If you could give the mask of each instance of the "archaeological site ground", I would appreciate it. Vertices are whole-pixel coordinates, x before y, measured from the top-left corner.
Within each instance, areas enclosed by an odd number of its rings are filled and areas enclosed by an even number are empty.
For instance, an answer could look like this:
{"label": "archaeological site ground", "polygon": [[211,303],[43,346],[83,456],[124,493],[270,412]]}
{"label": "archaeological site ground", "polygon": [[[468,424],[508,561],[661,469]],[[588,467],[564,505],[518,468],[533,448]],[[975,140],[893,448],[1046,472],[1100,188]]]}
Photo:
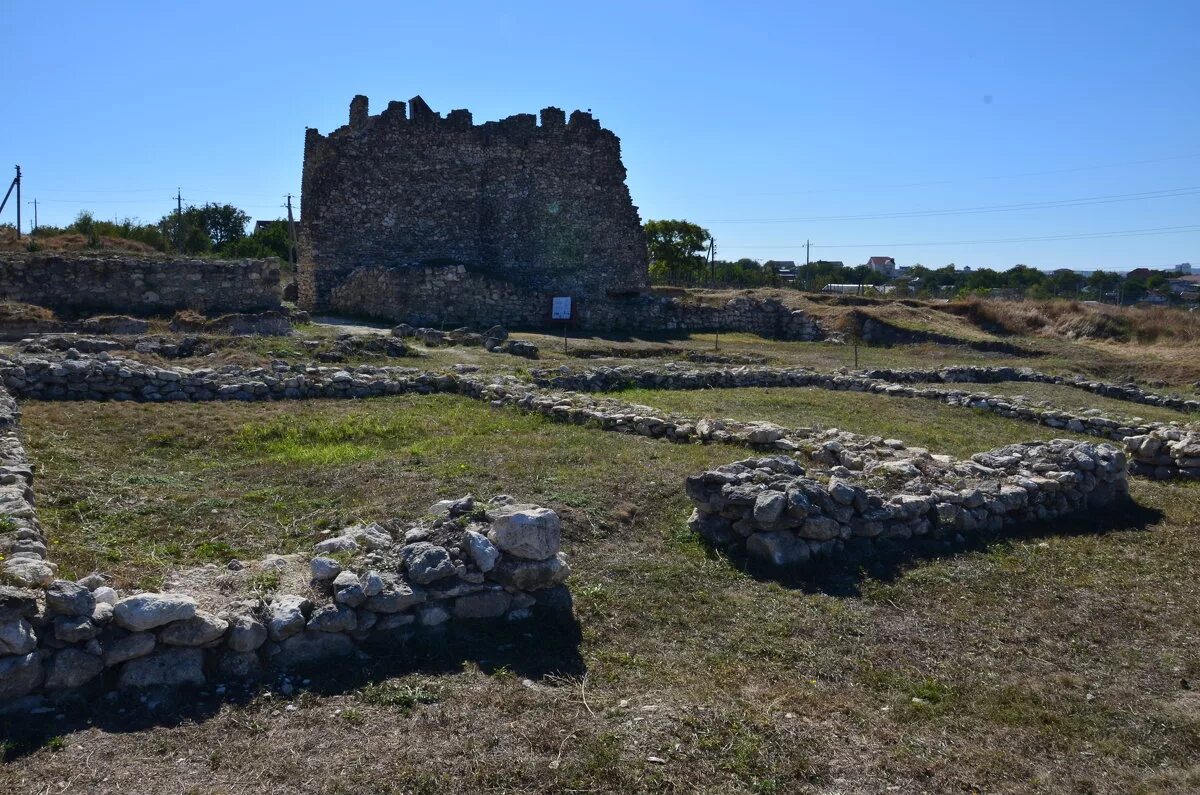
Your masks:
{"label": "archaeological site ground", "polygon": [[[588,114],[550,109],[477,125],[466,110],[439,115],[418,97],[374,115],[358,96],[342,129],[306,133],[300,262],[198,259],[118,251],[0,253],[0,788],[5,792],[995,792],[1183,792],[1200,790],[1200,320],[1185,311],[1048,302],[886,300],[779,290],[650,289],[642,227],[626,186],[618,139]],[[567,339],[554,301],[571,297]]]}

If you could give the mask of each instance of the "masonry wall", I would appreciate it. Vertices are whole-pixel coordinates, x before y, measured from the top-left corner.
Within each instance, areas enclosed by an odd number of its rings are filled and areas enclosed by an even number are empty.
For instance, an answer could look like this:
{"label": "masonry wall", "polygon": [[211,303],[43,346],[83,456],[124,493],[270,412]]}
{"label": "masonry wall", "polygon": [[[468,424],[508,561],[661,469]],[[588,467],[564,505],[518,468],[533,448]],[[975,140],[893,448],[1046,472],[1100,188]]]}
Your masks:
{"label": "masonry wall", "polygon": [[280,308],[281,302],[280,273],[276,260],[209,260],[129,255],[87,256],[33,253],[0,256],[0,299],[34,304],[65,313],[114,312],[148,315],[169,314],[182,309],[196,309],[209,314],[261,311]]}
{"label": "masonry wall", "polygon": [[366,98],[359,96],[351,104],[350,123],[326,136],[311,128],[306,133],[301,209],[299,300],[306,309],[327,309],[333,288],[358,267],[366,265],[405,266],[456,262],[525,288],[594,297],[614,292],[639,291],[647,286],[647,254],[641,222],[625,182],[619,139],[586,113],[545,108],[539,118],[523,114],[475,126],[469,111],[456,109],[443,118],[417,96],[408,103],[394,101],[378,116],[369,116]]}
{"label": "masonry wall", "polygon": [[[504,280],[460,263],[405,268],[365,267],[354,270],[330,292],[329,308],[338,312],[361,315],[415,325],[486,327],[497,323],[509,328],[542,328],[551,325],[550,308],[555,291],[530,288]],[[821,340],[826,334],[812,317],[774,300],[740,296],[715,305],[656,295],[600,296],[578,298],[573,305],[574,323],[578,328],[595,331],[661,332],[666,331],[744,331],[767,337],[794,340]]]}

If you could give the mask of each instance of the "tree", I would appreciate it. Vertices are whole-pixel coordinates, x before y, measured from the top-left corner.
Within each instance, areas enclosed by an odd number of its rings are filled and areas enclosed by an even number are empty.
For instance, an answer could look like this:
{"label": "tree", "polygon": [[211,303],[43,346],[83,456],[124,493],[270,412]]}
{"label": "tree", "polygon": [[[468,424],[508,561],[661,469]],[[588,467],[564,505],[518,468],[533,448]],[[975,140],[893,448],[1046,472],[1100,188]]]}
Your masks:
{"label": "tree", "polygon": [[225,247],[245,238],[245,227],[249,220],[249,214],[229,204],[207,203],[201,207],[188,206],[181,212],[172,213],[160,219],[159,228],[175,250],[183,253],[196,254],[211,252],[222,253]]}
{"label": "tree", "polygon": [[220,251],[226,244],[246,237],[245,228],[250,219],[248,214],[230,204],[224,204],[206,203],[200,210],[200,218],[215,251]]}
{"label": "tree", "polygon": [[645,225],[652,276],[659,280],[665,279],[673,282],[681,280],[696,281],[704,275],[705,261],[701,253],[706,250],[711,236],[708,230],[685,220],[650,220]]}
{"label": "tree", "polygon": [[229,257],[251,258],[277,257],[290,262],[290,237],[286,222],[275,222],[264,226],[261,231],[257,230],[250,235],[226,244],[222,250],[222,254]]}

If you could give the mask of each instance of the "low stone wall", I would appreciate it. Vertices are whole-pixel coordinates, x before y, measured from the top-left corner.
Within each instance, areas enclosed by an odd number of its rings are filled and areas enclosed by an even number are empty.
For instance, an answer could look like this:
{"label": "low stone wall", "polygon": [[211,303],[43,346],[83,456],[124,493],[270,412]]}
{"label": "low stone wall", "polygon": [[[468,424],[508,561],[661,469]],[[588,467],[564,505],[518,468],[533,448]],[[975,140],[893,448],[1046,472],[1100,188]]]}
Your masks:
{"label": "low stone wall", "polygon": [[277,260],[209,260],[123,254],[119,255],[91,256],[34,253],[0,255],[0,299],[33,304],[66,313],[107,311],[148,315],[166,315],[182,309],[195,309],[206,313],[253,312],[279,308],[281,304],[280,274]]}
{"label": "low stone wall", "polygon": [[631,388],[683,390],[758,387],[812,387],[840,391],[858,391],[897,397],[928,399],[990,412],[1010,418],[1118,441],[1130,436],[1178,427],[1168,423],[1152,422],[1136,422],[1090,414],[1075,413],[1022,401],[1012,397],[962,390],[923,388],[872,378],[863,373],[819,373],[801,368],[795,369],[760,367],[699,369],[670,364],[657,368],[623,366],[565,373],[540,369],[532,373],[535,383],[541,386],[577,391],[602,392]]}
{"label": "low stone wall", "polygon": [[1183,431],[1176,429],[1158,429],[1146,434],[1127,437],[1124,441],[1126,450],[1132,460],[1131,469],[1132,473],[1160,479],[1183,479],[1200,480],[1200,431]]}
{"label": "low stone wall", "polygon": [[751,458],[687,478],[685,491],[695,507],[688,526],[717,547],[776,566],[790,567],[842,557],[867,558],[883,549],[924,540],[966,538],[975,533],[1046,520],[1108,506],[1128,494],[1125,455],[1113,446],[1056,440],[1012,445],[972,456],[972,462],[958,462],[924,470],[924,477],[907,483],[904,491],[897,492],[875,486],[847,472],[818,480],[808,476],[800,463],[789,457]]}
{"label": "low stone wall", "polygon": [[[81,687],[97,690],[154,687],[200,686],[212,681],[247,683],[268,673],[293,670],[378,647],[393,647],[418,632],[456,620],[526,620],[537,610],[546,615],[570,614],[570,598],[563,585],[571,570],[559,550],[562,526],[555,512],[502,497],[480,504],[469,498],[437,503],[429,510],[436,518],[414,525],[397,538],[380,524],[358,525],[316,544],[316,556],[274,556],[250,567],[235,561],[225,573],[212,568],[179,574],[168,591],[121,596],[97,574],[76,582],[53,579],[0,588],[0,710],[25,710]],[[259,596],[248,585],[268,575],[290,588]],[[188,585],[209,585],[207,591],[188,591]]]}
{"label": "low stone wall", "polygon": [[862,376],[899,383],[981,383],[1026,382],[1044,383],[1067,386],[1114,399],[1188,412],[1200,412],[1200,400],[1154,393],[1143,389],[1134,384],[1117,384],[1087,379],[1080,376],[1065,376],[1043,373],[1027,368],[962,366],[954,366],[936,369],[879,369],[858,371]]}
{"label": "low stone wall", "polygon": [[[331,309],[345,314],[370,316],[412,325],[484,327],[495,324],[511,328],[539,329],[554,326],[549,315],[553,293],[535,291],[476,272],[459,263],[405,268],[361,267],[331,291]],[[714,306],[687,299],[648,295],[576,300],[573,326],[587,331],[628,331],[648,333],[732,331],[749,332],[765,337],[790,340],[820,340],[826,335],[816,320],[803,311],[791,309],[778,300],[738,296]]]}

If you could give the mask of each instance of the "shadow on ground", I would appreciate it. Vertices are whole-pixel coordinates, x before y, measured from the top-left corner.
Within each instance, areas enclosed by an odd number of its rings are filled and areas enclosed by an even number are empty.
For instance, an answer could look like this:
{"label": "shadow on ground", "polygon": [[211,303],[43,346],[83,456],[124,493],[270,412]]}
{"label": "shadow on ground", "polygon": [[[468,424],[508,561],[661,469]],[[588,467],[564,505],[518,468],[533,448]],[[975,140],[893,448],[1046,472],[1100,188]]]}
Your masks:
{"label": "shadow on ground", "polygon": [[913,564],[952,556],[965,552],[983,551],[994,545],[1011,541],[1085,535],[1102,535],[1118,532],[1143,531],[1162,521],[1164,514],[1159,510],[1145,507],[1129,499],[1096,515],[1066,518],[991,532],[977,533],[974,537],[956,542],[950,539],[925,540],[920,542],[876,540],[869,555],[844,554],[836,558],[825,558],[800,568],[779,568],[757,562],[744,556],[732,557],[709,548],[712,555],[720,555],[759,581],[768,581],[808,592],[843,597],[860,597],[862,582],[867,579],[889,582],[898,578]]}
{"label": "shadow on ground", "polygon": [[[345,694],[384,680],[411,674],[452,675],[471,663],[489,675],[501,672],[536,681],[548,678],[583,676],[587,669],[579,652],[580,628],[574,617],[556,613],[537,616],[532,620],[507,624],[494,621],[465,621],[413,633],[410,637],[385,646],[371,645],[369,654],[330,660],[324,664],[264,677],[259,683],[211,683],[203,688],[127,692],[85,687],[33,714],[0,716],[0,761],[10,761],[57,742],[54,738],[93,727],[109,733],[133,732],[206,720],[231,704],[247,704],[268,692],[325,695]],[[280,690],[285,677],[290,686]]]}

